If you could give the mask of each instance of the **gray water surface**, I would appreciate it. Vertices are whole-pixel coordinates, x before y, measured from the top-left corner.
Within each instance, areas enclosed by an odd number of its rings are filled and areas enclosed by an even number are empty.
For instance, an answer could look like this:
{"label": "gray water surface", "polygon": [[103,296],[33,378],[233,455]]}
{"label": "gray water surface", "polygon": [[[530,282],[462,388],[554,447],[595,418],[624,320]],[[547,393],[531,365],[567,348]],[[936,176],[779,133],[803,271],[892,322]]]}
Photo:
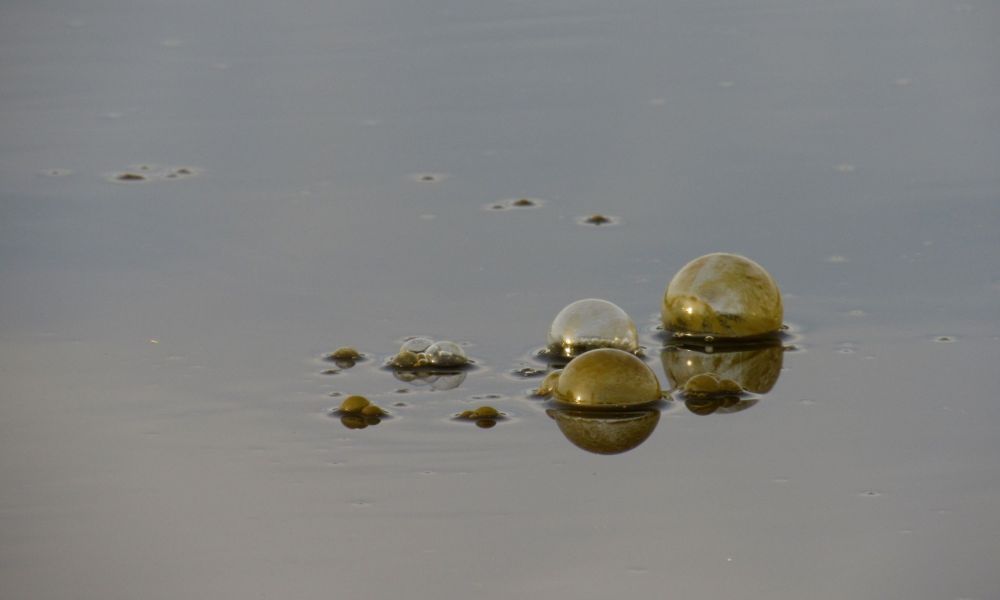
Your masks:
{"label": "gray water surface", "polygon": [[[993,2],[859,1],[391,2],[175,2],[104,0],[86,3],[9,1],[0,10],[0,597],[37,599],[318,598],[737,598],[978,599],[1000,597],[1000,375],[1000,69],[1000,6]],[[656,324],[665,283],[689,260],[714,250],[746,254],[765,266],[782,286],[790,334],[777,381],[750,406],[699,416],[678,399],[664,403],[655,431],[638,447],[612,456],[586,452],[567,439],[516,369],[545,366],[534,358],[554,315],[569,302],[590,296],[612,300],[636,319],[649,364],[667,386]],[[411,334],[460,341],[477,364],[453,390],[399,380],[381,364]],[[393,415],[376,426],[354,431],[327,414],[346,394],[364,394]],[[450,417],[485,402],[508,414],[489,430]],[[370,359],[332,375],[323,355],[342,345],[354,345]],[[541,199],[539,207],[495,210],[490,205],[524,197]],[[589,227],[578,221],[596,212],[617,222]]]}

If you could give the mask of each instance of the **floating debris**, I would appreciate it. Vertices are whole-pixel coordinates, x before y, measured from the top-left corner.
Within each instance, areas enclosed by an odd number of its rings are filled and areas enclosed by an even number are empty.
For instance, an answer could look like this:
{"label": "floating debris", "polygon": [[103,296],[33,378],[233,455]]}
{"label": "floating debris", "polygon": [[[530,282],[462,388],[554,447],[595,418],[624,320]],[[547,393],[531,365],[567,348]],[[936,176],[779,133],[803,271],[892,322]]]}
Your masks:
{"label": "floating debris", "polygon": [[576,220],[578,224],[592,226],[615,225],[620,224],[620,218],[613,216],[595,213],[590,215],[579,217]]}
{"label": "floating debris", "polygon": [[783,309],[780,291],[773,278],[759,265],[746,257],[725,253],[716,253],[703,256],[688,263],[671,280],[665,291],[661,312],[664,326],[679,336],[701,338],[705,340],[763,337],[777,332],[782,328]]}
{"label": "floating debris", "polygon": [[625,311],[613,303],[600,299],[582,299],[574,302],[563,308],[557,315],[550,326],[547,339],[550,350],[554,353],[568,357],[596,348],[615,348],[631,352],[639,351],[637,330],[635,324]]}
{"label": "floating debris", "polygon": [[544,205],[544,200],[536,198],[522,197],[517,198],[511,198],[499,201],[492,202],[484,206],[484,208],[493,211],[503,210],[534,209],[539,208]]}
{"label": "floating debris", "polygon": [[118,182],[131,183],[170,180],[175,180],[194,176],[202,172],[202,170],[194,167],[164,167],[147,164],[132,165],[127,171],[119,172],[108,175],[109,181]]}
{"label": "floating debris", "polygon": [[133,173],[121,173],[116,176],[115,180],[122,182],[133,182],[146,181],[147,177],[141,174]]}
{"label": "floating debris", "polygon": [[586,352],[571,360],[559,376],[553,393],[556,401],[577,406],[601,408],[623,408],[654,403],[662,398],[660,384],[655,374],[642,360],[627,352],[611,348],[603,348]]}
{"label": "floating debris", "polygon": [[417,173],[410,176],[412,180],[423,183],[439,183],[448,178],[448,175],[443,173]]}

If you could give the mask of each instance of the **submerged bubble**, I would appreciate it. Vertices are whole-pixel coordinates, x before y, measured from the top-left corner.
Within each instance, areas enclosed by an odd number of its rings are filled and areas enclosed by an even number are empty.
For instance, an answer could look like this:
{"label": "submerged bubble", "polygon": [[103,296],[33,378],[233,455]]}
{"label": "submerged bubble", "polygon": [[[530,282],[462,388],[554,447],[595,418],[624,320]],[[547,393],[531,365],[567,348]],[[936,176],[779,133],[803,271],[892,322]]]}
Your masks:
{"label": "submerged bubble", "polygon": [[588,351],[571,360],[559,376],[554,389],[554,396],[559,402],[580,406],[604,408],[626,407],[653,403],[661,399],[662,392],[657,377],[645,363],[634,355],[617,349],[605,348]]}
{"label": "submerged bubble", "polygon": [[608,347],[634,352],[638,350],[638,337],[635,324],[625,311],[609,301],[598,299],[582,299],[574,302],[562,309],[552,322],[548,334],[548,343],[550,347],[561,350],[563,354],[569,355],[589,349]]}
{"label": "submerged bubble", "polygon": [[709,336],[722,339],[740,338],[761,336],[777,332],[782,327],[783,309],[780,291],[773,278],[759,265],[746,257],[724,253],[716,253],[703,256],[688,263],[673,278],[666,289],[661,309],[662,319],[668,329],[686,336],[704,337]]}

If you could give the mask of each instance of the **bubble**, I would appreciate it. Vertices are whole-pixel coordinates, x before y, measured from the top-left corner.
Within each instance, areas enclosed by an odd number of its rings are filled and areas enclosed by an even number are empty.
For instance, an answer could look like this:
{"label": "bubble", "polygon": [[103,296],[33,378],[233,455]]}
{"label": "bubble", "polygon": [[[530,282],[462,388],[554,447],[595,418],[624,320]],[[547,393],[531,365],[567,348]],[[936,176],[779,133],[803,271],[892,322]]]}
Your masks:
{"label": "bubble", "polygon": [[703,256],[688,263],[672,279],[666,289],[661,309],[662,319],[666,328],[684,336],[726,339],[754,337],[775,333],[782,327],[783,309],[780,291],[773,278],[757,263],[742,256],[724,253],[716,253]]}
{"label": "bubble", "polygon": [[435,367],[452,367],[463,366],[468,363],[468,359],[463,349],[456,343],[449,341],[440,341],[434,343],[426,349],[425,353],[429,364]]}
{"label": "bubble", "polygon": [[346,398],[341,404],[339,410],[343,413],[360,413],[366,407],[370,405],[369,400],[362,396],[357,395],[353,395]]}
{"label": "bubble", "polygon": [[406,340],[402,345],[399,352],[410,352],[419,354],[423,352],[434,343],[433,340],[425,337],[414,337]]}
{"label": "bubble", "polygon": [[638,350],[638,336],[635,324],[625,311],[609,301],[598,299],[584,299],[573,302],[561,310],[552,322],[548,334],[548,343],[551,348],[560,350],[564,355],[568,356],[590,349],[608,347],[634,352]]}
{"label": "bubble", "polygon": [[643,443],[654,431],[659,421],[660,411],[651,409],[639,411],[613,412],[561,409],[547,410],[547,415],[554,420],[562,433],[574,445],[588,452],[605,455],[620,454],[631,450]]}
{"label": "bubble", "polygon": [[577,406],[604,408],[621,408],[652,403],[661,399],[661,389],[657,377],[645,363],[634,355],[617,349],[605,348],[588,351],[571,360],[559,376],[554,389],[554,396],[560,402]]}
{"label": "bubble", "polygon": [[537,396],[541,396],[543,397],[548,396],[554,393],[559,379],[562,373],[562,369],[550,372],[543,380],[534,393]]}

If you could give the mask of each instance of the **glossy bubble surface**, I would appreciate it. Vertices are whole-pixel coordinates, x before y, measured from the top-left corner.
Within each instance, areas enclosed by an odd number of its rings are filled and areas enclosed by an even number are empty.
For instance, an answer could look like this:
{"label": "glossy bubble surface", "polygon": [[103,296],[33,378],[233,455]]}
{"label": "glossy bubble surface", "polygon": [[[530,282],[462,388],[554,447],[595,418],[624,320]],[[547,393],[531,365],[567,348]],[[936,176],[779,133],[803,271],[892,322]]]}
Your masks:
{"label": "glossy bubble surface", "polygon": [[463,366],[468,363],[468,359],[464,351],[458,344],[448,341],[440,341],[434,343],[427,348],[425,352],[428,364],[435,367],[452,367]]}
{"label": "glossy bubble surface", "polygon": [[652,403],[661,398],[661,388],[656,375],[643,361],[630,353],[615,349],[606,348],[588,351],[572,360],[563,370],[555,386],[554,395],[559,402],[574,405],[601,408],[627,407]]}
{"label": "glossy bubble surface", "polygon": [[548,334],[548,343],[551,348],[557,348],[567,355],[595,348],[616,348],[632,352],[638,350],[638,337],[635,324],[625,311],[613,303],[599,299],[584,299],[573,302],[561,310],[552,322]]}
{"label": "glossy bubble surface", "polygon": [[688,263],[672,279],[666,289],[661,309],[663,323],[666,328],[677,333],[699,337],[711,337],[726,339],[761,336],[778,331],[782,327],[783,308],[780,290],[771,275],[755,262],[742,256],[724,253],[716,253],[703,256]]}

